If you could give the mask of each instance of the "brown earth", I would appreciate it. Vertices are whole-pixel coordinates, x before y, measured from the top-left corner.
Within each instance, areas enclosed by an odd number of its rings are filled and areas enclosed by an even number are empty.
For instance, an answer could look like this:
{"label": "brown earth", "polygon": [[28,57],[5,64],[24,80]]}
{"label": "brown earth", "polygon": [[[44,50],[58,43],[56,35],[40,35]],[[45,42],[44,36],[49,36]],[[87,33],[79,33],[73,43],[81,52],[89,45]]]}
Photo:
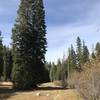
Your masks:
{"label": "brown earth", "polygon": [[80,96],[78,92],[76,91],[78,90],[70,89],[63,89],[60,87],[58,87],[54,85],[51,83],[41,84],[43,85],[39,86],[39,88],[35,90],[22,92],[16,92],[13,90],[12,89],[12,83],[8,82],[10,83],[5,83],[5,82],[1,84],[0,82],[0,100],[83,100]]}

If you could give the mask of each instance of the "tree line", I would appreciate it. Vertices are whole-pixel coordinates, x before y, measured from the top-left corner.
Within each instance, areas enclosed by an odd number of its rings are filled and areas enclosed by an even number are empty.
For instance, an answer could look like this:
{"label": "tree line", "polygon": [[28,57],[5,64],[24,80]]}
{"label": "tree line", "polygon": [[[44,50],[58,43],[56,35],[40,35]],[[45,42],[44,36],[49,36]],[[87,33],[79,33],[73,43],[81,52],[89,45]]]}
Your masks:
{"label": "tree line", "polygon": [[57,64],[56,64],[53,62],[46,63],[48,64],[46,65],[48,68],[50,78],[51,82],[57,81],[61,81],[66,83],[64,84],[68,84],[66,82],[68,78],[70,78],[71,74],[74,72],[82,72],[84,64],[85,64],[93,59],[95,59],[99,57],[100,57],[100,42],[97,42],[96,47],[95,45],[95,50],[92,51],[92,53],[90,53],[88,47],[86,45],[84,39],[83,41],[79,38],[81,37],[77,37],[76,42],[76,47],[74,47],[71,43],[71,47],[69,49],[68,47],[68,52],[67,56],[63,56],[65,57],[61,60],[62,59],[58,59]]}
{"label": "tree line", "polygon": [[68,55],[66,58],[66,59],[61,60],[59,59],[57,64],[53,63],[55,62],[49,63],[45,61],[45,56],[47,49],[46,29],[45,16],[45,12],[44,5],[42,0],[19,0],[21,1],[17,12],[17,16],[16,21],[12,29],[12,37],[11,35],[12,42],[10,48],[3,45],[2,40],[2,36],[0,32],[0,80],[4,80],[5,81],[9,80],[13,82],[14,86],[14,88],[22,90],[27,89],[35,88],[36,87],[40,84],[51,80],[53,82],[57,80],[61,80],[64,84],[65,83],[67,79],[73,71],[78,71],[78,72],[82,71],[82,66],[88,61],[92,59],[90,58],[94,59],[98,56],[100,56],[100,45],[99,41],[96,45],[96,47],[95,51],[92,52],[91,57],[87,46],[86,47],[85,41],[81,41],[80,37],[77,37],[76,45],[77,43],[76,51],[73,46],[72,44],[68,51]]}
{"label": "tree line", "polygon": [[11,76],[12,66],[12,53],[11,48],[7,47],[4,45],[3,46],[2,40],[2,36],[0,32],[0,80],[5,80],[3,81],[11,80]]}

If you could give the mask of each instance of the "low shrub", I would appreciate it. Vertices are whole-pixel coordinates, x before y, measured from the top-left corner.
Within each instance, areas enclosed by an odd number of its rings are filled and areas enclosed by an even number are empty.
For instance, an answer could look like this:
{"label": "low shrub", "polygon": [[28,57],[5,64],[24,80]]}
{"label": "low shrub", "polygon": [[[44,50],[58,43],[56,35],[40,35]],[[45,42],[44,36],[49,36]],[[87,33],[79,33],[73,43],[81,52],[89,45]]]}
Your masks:
{"label": "low shrub", "polygon": [[54,81],[54,85],[59,86],[63,88],[66,88],[67,86],[67,81],[61,81],[63,80],[59,81]]}
{"label": "low shrub", "polygon": [[100,61],[98,58],[97,60],[93,60],[85,64],[83,68],[83,71],[79,73],[80,72],[73,73],[70,78],[69,80],[69,84],[78,90],[80,94],[84,99],[85,100],[100,100]]}

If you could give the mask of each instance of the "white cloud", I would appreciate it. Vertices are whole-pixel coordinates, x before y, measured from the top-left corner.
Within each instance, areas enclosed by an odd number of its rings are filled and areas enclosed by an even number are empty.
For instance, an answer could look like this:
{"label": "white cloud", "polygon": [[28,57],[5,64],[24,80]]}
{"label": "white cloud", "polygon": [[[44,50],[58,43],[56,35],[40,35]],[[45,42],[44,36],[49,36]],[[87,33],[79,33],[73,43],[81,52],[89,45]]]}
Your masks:
{"label": "white cloud", "polygon": [[[99,27],[100,23],[100,0],[45,0],[46,19],[47,25],[47,29],[48,47],[48,51],[46,55],[46,59],[49,61],[56,61],[58,58],[63,57],[63,53],[65,52],[66,54],[68,48],[72,42],[72,44],[75,44],[76,41],[75,40],[77,36],[79,36],[86,41],[86,42],[90,49],[93,46],[91,45],[96,43],[96,41],[100,41],[100,31],[98,34],[97,30],[100,26]],[[10,0],[4,1],[1,0],[0,5],[0,30],[2,31],[4,39],[4,43],[7,45],[11,42],[10,38],[11,34],[11,30],[13,26],[14,22],[14,21],[16,18],[18,6],[20,0]]]}
{"label": "white cloud", "polygon": [[65,52],[67,53],[68,46],[69,48],[71,44],[77,45],[76,44],[76,40],[74,40],[78,37],[76,36],[80,36],[82,40],[85,40],[87,45],[88,45],[90,50],[91,50],[93,44],[94,44],[98,41],[100,41],[100,33],[98,32],[97,31],[98,25],[94,24],[89,24],[91,25],[79,25],[81,26],[76,25],[68,26],[69,25],[58,26],[48,27],[48,32],[47,36],[48,40],[48,51],[46,55],[46,59],[49,61],[57,61],[57,60],[60,56],[61,58],[63,57],[63,53]]}
{"label": "white cloud", "polygon": [[[83,0],[85,1],[80,0],[76,0],[74,4],[73,2],[75,1],[71,0],[68,2],[64,0],[62,0],[66,2],[64,4],[57,2],[59,1],[52,2],[54,1],[46,1],[48,2],[56,4],[56,6],[53,5],[53,8],[52,5],[47,10],[47,19],[50,19],[51,17],[51,20],[47,20],[48,25],[47,29],[48,35],[47,33],[48,43],[48,51],[46,55],[46,59],[49,61],[58,61],[56,60],[60,57],[63,57],[63,52],[67,52],[67,48],[71,45],[69,44],[76,44],[76,40],[75,40],[77,36],[79,36],[86,41],[86,43],[88,46],[91,51],[91,49],[93,44],[94,44],[98,41],[100,41],[100,33],[99,31],[97,32],[98,29],[100,29],[100,9],[99,4],[100,6],[100,1],[98,0]],[[49,4],[45,4],[50,6]],[[62,15],[59,15],[60,14]]]}

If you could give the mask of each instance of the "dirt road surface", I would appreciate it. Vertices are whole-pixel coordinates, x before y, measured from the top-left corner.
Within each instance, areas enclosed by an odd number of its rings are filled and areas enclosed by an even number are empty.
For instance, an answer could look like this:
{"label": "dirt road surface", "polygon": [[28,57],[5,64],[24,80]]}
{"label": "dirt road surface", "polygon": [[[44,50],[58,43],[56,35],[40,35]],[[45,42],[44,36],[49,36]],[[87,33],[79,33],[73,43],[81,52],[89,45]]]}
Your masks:
{"label": "dirt road surface", "polygon": [[[78,90],[70,89],[63,89],[59,87],[54,86],[52,83],[48,83],[41,85],[38,89],[30,91],[20,92],[16,92],[11,89],[11,87],[12,83],[5,83],[4,85],[3,83],[0,87],[0,100],[83,100],[80,96],[78,92],[76,91]],[[8,85],[8,89],[7,87]],[[6,85],[6,88],[5,86]]]}

